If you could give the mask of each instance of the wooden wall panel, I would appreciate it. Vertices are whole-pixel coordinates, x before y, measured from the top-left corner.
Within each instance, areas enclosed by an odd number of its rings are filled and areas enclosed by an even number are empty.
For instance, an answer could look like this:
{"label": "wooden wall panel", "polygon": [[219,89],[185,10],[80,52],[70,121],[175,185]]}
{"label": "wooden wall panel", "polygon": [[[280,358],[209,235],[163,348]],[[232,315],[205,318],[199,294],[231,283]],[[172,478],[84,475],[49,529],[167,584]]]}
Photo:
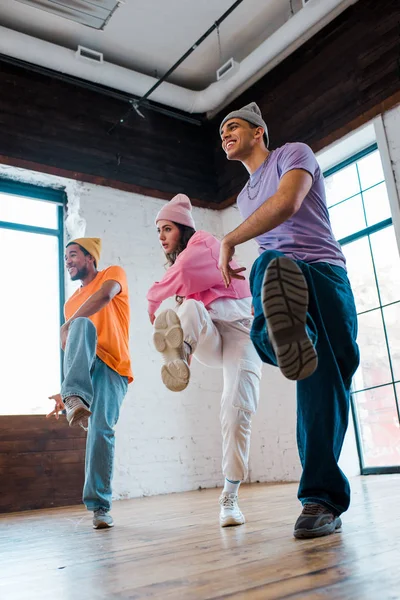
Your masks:
{"label": "wooden wall panel", "polygon": [[[217,132],[219,123],[227,113],[252,101],[258,102],[269,129],[272,149],[291,141],[304,141],[317,151],[375,116],[382,110],[382,103],[386,103],[386,109],[400,101],[399,93],[400,89],[400,2],[396,0],[359,0],[278,66],[238,98],[213,119],[214,128]],[[218,141],[215,141],[215,161],[218,178],[219,201],[226,205],[233,201],[247,179],[246,170],[238,163],[228,163]]]}
{"label": "wooden wall panel", "polygon": [[43,415],[0,416],[0,512],[8,512],[77,504],[81,502],[84,477],[84,465],[86,434],[81,428],[70,428],[67,424],[65,418],[46,420]]}
{"label": "wooden wall panel", "polygon": [[66,176],[88,180],[94,183],[108,181],[119,182],[124,189],[170,199],[177,192],[185,192],[201,206],[213,202],[216,195],[216,181],[214,173],[210,169],[213,163],[213,148],[209,141],[206,127],[198,126],[154,112],[145,108],[141,109],[146,118],[142,118],[133,111],[127,120],[109,135],[108,130],[128,109],[129,105],[125,102],[5,62],[0,59],[0,156],[8,157],[6,162],[18,165],[20,160],[43,166],[39,169],[54,173],[61,171]]}

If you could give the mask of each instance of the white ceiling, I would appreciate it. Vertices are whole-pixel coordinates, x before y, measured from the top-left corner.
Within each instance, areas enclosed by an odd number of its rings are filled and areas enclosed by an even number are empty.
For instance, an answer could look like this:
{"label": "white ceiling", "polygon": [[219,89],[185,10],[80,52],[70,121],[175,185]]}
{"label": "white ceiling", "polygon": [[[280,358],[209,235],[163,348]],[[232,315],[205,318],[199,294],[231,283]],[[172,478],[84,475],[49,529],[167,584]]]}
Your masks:
{"label": "white ceiling", "polygon": [[[12,0],[0,0],[0,25],[75,50],[79,44],[104,53],[104,60],[148,75],[161,77],[183,53],[233,4],[234,0],[126,0],[115,12],[102,32]],[[222,55],[220,56],[216,31],[212,33],[178,69],[168,80],[174,83],[195,90],[203,89],[215,80],[216,69],[231,57],[240,62],[289,19],[301,6],[301,0],[244,0],[220,27],[220,34]],[[311,0],[316,3],[325,0]]]}

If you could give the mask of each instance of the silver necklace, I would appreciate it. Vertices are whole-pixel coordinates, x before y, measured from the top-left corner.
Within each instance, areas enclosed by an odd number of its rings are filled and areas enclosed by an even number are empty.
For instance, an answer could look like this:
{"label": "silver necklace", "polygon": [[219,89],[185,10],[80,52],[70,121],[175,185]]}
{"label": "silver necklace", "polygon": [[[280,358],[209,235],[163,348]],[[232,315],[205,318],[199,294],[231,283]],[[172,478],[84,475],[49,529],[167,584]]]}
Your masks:
{"label": "silver necklace", "polygon": [[[250,183],[251,179],[250,177],[249,179],[246,186],[247,194],[249,200],[253,200],[257,198],[267,165],[272,152],[270,152],[264,161],[261,170],[260,175],[257,181],[253,184]],[[251,196],[250,191],[255,189],[256,190],[254,196]]]}

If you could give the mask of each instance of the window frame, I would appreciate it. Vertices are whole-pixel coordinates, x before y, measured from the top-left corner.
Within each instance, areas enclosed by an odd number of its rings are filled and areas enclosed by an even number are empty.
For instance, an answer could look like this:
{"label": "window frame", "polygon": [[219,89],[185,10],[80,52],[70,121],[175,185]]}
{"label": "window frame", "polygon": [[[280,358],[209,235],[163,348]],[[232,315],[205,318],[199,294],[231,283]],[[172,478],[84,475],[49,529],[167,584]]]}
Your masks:
{"label": "window frame", "polygon": [[[370,239],[370,235],[393,225],[394,227],[394,222],[392,216],[379,222],[371,226],[368,226],[353,234],[337,240],[340,245],[342,246],[366,237],[368,238],[373,268],[376,287],[378,292],[379,306],[377,309],[371,309],[358,314],[363,314],[372,310],[380,310],[383,324],[386,348],[388,355],[391,377],[391,382],[358,390],[352,391],[350,397],[350,404],[355,430],[355,436],[361,475],[385,474],[400,473],[400,465],[396,465],[380,467],[365,467],[363,452],[361,431],[358,421],[356,401],[354,395],[359,392],[375,389],[389,385],[393,387],[394,396],[398,419],[400,424],[400,406],[399,399],[396,388],[396,384],[400,382],[395,380],[386,324],[383,310],[387,305],[382,303],[381,299],[380,290]],[[324,179],[355,163],[363,158],[376,151],[380,153],[378,144],[375,142],[364,149],[354,154],[323,172]],[[359,178],[360,194],[367,190],[363,190],[360,179]],[[328,211],[332,208],[338,204],[328,207]],[[400,300],[388,304],[400,303]],[[365,213],[364,202],[363,207]],[[384,180],[386,182],[386,176]]]}
{"label": "window frame", "polygon": [[[50,202],[57,205],[57,228],[47,228],[0,220],[0,230],[3,229],[52,236],[56,237],[58,241],[59,284],[59,314],[60,328],[64,322],[65,286],[64,263],[64,213],[67,202],[67,196],[64,189],[50,188],[11,180],[0,176],[0,194],[4,194],[24,197],[42,201]],[[60,349],[60,377],[62,382],[63,376],[63,357],[61,347]]]}

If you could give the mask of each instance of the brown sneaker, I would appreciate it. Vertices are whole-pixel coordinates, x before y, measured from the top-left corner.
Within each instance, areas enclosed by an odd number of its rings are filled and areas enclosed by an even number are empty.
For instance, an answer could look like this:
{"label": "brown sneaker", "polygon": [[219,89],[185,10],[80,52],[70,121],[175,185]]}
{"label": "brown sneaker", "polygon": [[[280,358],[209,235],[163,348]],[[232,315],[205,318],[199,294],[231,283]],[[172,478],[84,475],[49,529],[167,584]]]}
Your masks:
{"label": "brown sneaker", "polygon": [[330,509],[320,504],[314,503],[306,503],[303,507],[302,513],[298,518],[295,524],[294,531],[294,537],[301,539],[320,537],[332,534],[341,527],[342,523],[340,517],[333,514]]}
{"label": "brown sneaker", "polygon": [[76,396],[71,396],[63,400],[65,406],[66,412],[66,417],[70,427],[75,426],[81,426],[86,429],[88,418],[92,413],[80,397]]}

